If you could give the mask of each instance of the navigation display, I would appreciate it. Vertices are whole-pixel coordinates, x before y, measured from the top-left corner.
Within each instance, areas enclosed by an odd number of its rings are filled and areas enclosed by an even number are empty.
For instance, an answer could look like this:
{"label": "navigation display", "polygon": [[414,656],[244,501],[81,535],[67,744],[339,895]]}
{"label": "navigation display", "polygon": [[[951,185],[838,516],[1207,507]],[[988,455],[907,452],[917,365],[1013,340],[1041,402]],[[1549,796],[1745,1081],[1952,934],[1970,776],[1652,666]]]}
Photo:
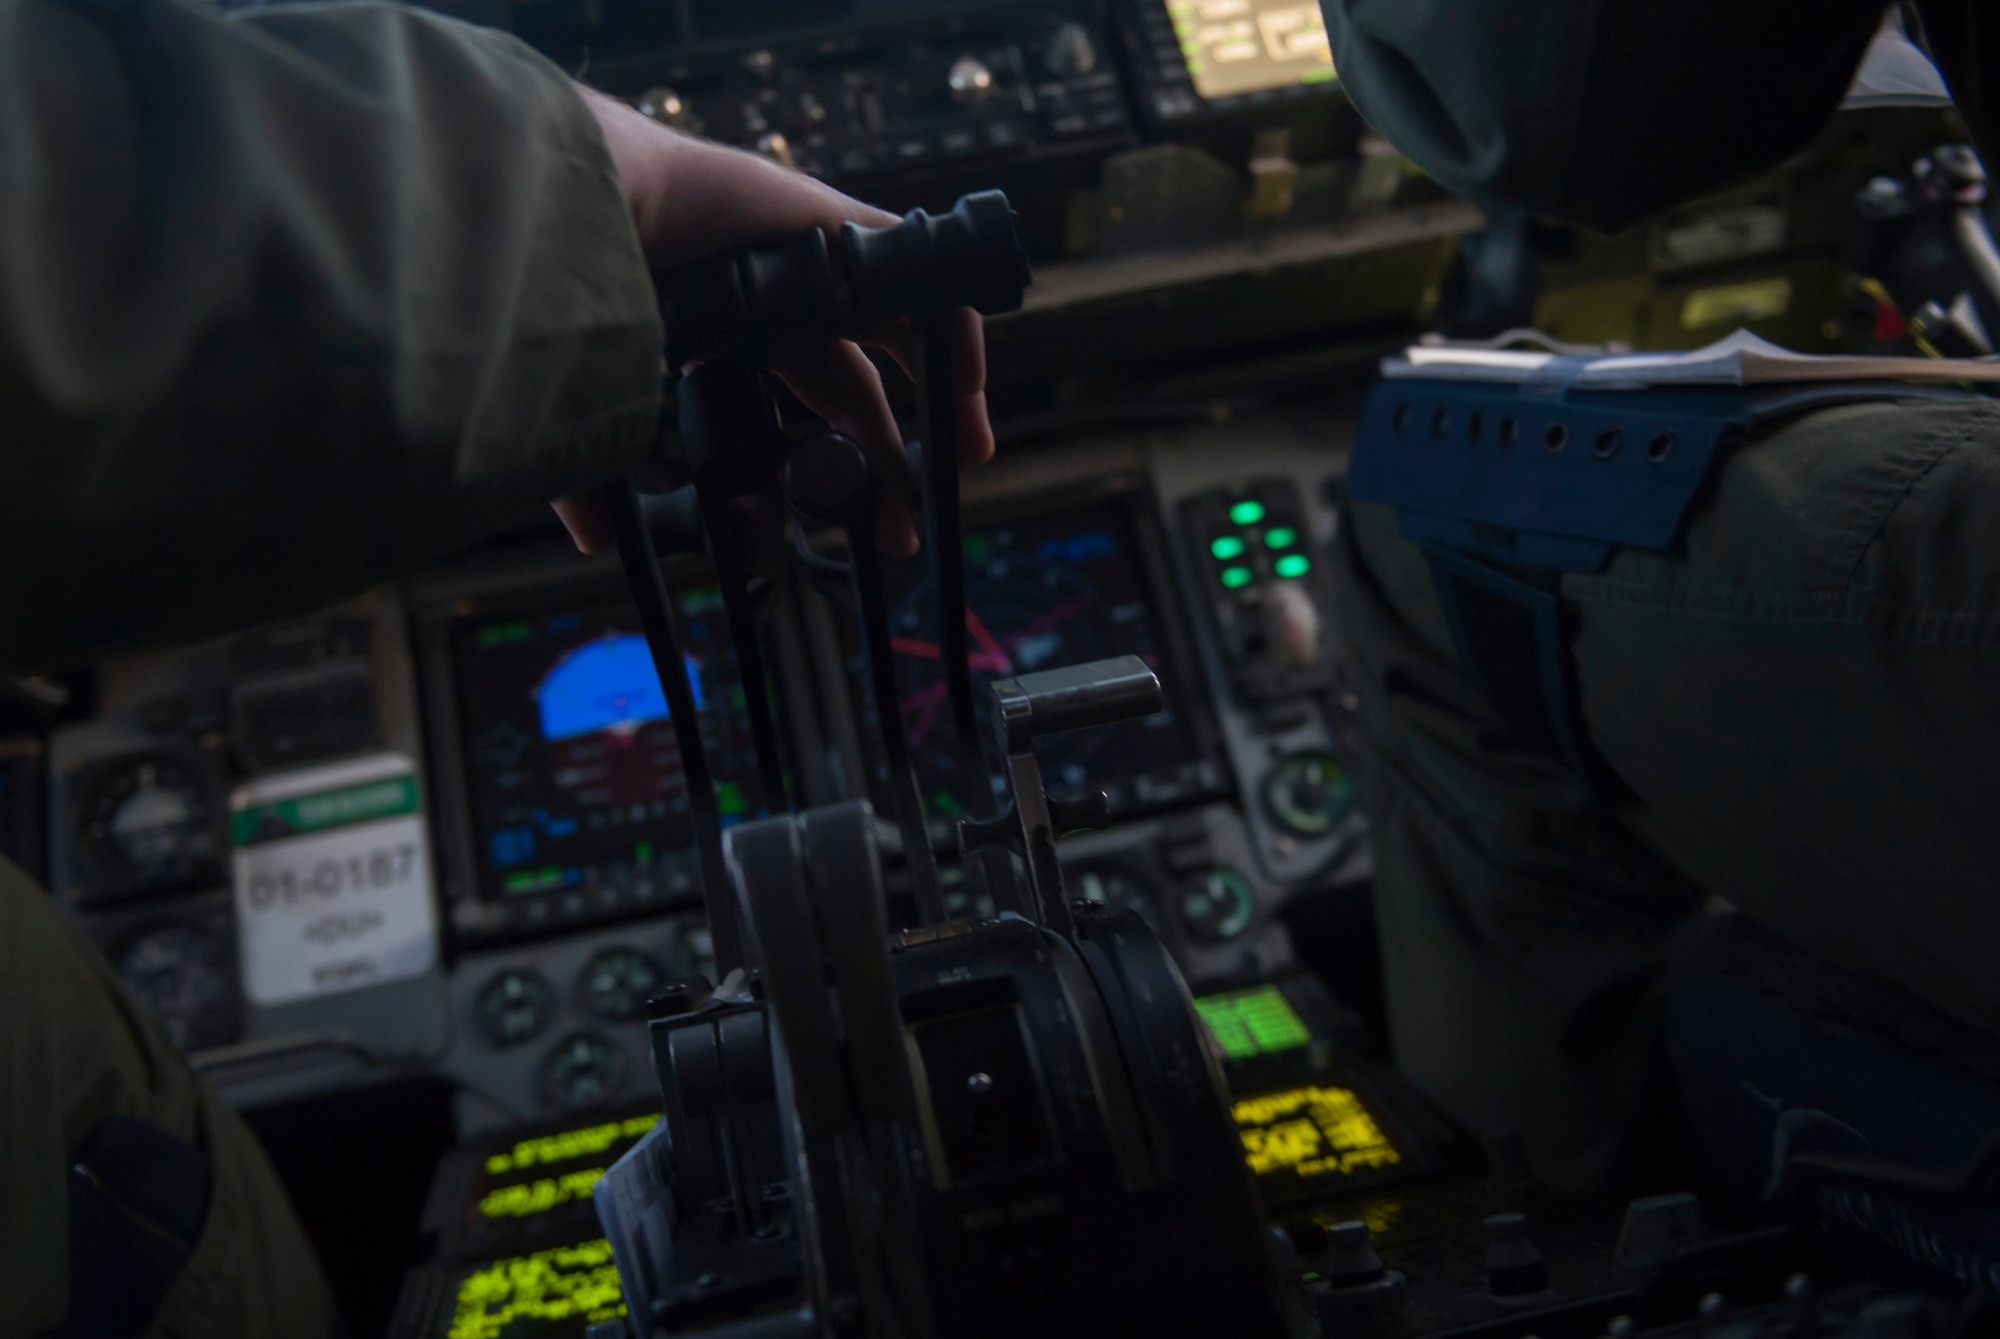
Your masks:
{"label": "navigation display", "polygon": [[1335,75],[1327,33],[1318,0],[1163,0],[1197,92],[1210,100],[1258,91],[1333,81]]}
{"label": "navigation display", "polygon": [[[686,868],[693,838],[684,774],[664,698],[632,605],[622,599],[502,617],[466,618],[449,632],[482,894],[491,899],[668,874]],[[676,592],[684,649],[724,825],[756,815],[760,805],[755,758],[718,590],[703,588]]]}
{"label": "navigation display", "polygon": [[[964,541],[971,661],[976,689],[994,678],[1136,653],[1161,676],[1167,708],[1151,718],[1039,741],[1038,750],[1050,794],[1071,799],[1088,789],[1104,789],[1115,814],[1143,810],[1208,792],[1220,783],[1214,764],[1203,756],[1182,705],[1192,685],[1178,682],[1185,670],[1165,663],[1162,630],[1127,512],[1114,503],[969,530]],[[913,575],[890,607],[890,631],[902,690],[901,709],[924,799],[933,820],[967,814],[971,797],[956,794],[950,782],[951,724],[935,638],[935,596],[920,559],[906,566]],[[1005,795],[1004,782],[993,776],[995,795]]]}

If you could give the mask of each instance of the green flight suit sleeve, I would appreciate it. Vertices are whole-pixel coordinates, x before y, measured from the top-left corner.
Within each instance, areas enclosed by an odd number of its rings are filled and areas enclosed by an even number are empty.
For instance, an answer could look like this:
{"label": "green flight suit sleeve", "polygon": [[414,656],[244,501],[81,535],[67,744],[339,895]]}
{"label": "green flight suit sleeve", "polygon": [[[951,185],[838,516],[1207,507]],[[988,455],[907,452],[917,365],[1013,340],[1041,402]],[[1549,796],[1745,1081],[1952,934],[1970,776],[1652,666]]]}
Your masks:
{"label": "green flight suit sleeve", "polygon": [[0,1337],[26,1339],[53,1331],[70,1312],[68,1166],[93,1125],[104,1116],[134,1117],[204,1149],[213,1174],[207,1219],[188,1259],[163,1299],[145,1339],[320,1339],[337,1331],[334,1301],[313,1249],[260,1145],[243,1121],[181,1059],[157,1024],[124,988],[75,924],[22,871],[0,858]]}
{"label": "green flight suit sleeve", "polygon": [[629,466],[650,441],[658,411],[661,337],[652,287],[616,173],[593,118],[562,73],[511,37],[401,7],[367,4],[287,7],[230,18],[197,0],[0,0],[0,574],[0,669],[54,668],[144,644],[203,636],[321,605],[532,510],[547,498]]}

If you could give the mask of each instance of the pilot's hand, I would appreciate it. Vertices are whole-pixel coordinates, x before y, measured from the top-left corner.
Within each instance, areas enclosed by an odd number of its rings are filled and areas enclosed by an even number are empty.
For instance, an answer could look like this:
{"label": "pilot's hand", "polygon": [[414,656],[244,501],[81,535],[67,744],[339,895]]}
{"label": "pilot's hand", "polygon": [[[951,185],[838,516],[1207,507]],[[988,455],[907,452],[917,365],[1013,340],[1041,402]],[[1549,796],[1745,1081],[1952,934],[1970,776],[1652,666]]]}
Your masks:
{"label": "pilot's hand", "polygon": [[[661,273],[722,253],[781,241],[818,225],[836,243],[842,223],[853,221],[872,227],[893,224],[897,218],[762,157],[681,134],[602,94],[580,90],[601,127],[652,269]],[[900,437],[877,370],[854,342],[799,339],[774,355],[772,369],[807,407],[868,451],[886,485],[877,541],[891,555],[908,556],[919,546]],[[968,464],[990,459],[995,447],[984,399],[985,362],[979,317],[963,308],[955,320],[956,405],[961,453]],[[581,550],[593,554],[611,543],[609,524],[586,496],[560,499],[554,506]],[[909,331],[901,327],[873,333],[870,339],[909,369]]]}

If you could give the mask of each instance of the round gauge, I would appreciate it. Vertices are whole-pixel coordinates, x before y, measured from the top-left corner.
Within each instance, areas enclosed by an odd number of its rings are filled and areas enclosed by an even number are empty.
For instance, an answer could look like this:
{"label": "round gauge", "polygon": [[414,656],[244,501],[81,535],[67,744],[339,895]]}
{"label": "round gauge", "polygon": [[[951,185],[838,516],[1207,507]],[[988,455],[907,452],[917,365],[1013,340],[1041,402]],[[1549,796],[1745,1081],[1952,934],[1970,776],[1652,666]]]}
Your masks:
{"label": "round gauge", "polygon": [[647,1000],[667,984],[668,972],[657,959],[634,947],[621,945],[601,950],[590,958],[582,972],[582,984],[585,998],[592,1011],[609,1020],[628,1021],[642,1017]]}
{"label": "round gauge", "polygon": [[212,857],[214,806],[207,780],[187,761],[164,755],[142,755],[119,762],[92,779],[83,795],[79,820],[79,843],[94,865],[147,880],[185,874],[192,863]]}
{"label": "round gauge", "polygon": [[595,1032],[575,1032],[561,1039],[550,1051],[542,1066],[542,1080],[545,1093],[554,1102],[562,1106],[581,1107],[601,1103],[610,1099],[616,1091],[620,1068],[618,1048],[611,1039]]}
{"label": "round gauge", "polygon": [[1157,901],[1146,884],[1130,873],[1115,869],[1086,869],[1075,875],[1072,892],[1083,899],[1134,911],[1157,935],[1161,928]]}
{"label": "round gauge", "polygon": [[555,992],[545,976],[532,969],[507,969],[498,973],[481,988],[476,1003],[479,1026],[494,1046],[504,1048],[521,1044],[534,1038],[548,1025],[554,1014]]}
{"label": "round gauge", "polygon": [[1266,811],[1277,825],[1292,836],[1310,839],[1329,837],[1352,813],[1356,786],[1347,768],[1334,755],[1318,749],[1291,753],[1279,761],[1264,779],[1261,792]]}
{"label": "round gauge", "polygon": [[1235,937],[1249,928],[1256,910],[1255,892],[1246,877],[1228,867],[1217,867],[1200,874],[1185,887],[1180,900],[1181,919],[1192,936],[1203,941],[1219,942]]}
{"label": "round gauge", "polygon": [[228,1043],[235,1038],[238,1011],[228,947],[218,935],[184,925],[167,925],[141,932],[124,943],[115,954],[116,973],[159,1023],[175,1047],[186,1053]]}

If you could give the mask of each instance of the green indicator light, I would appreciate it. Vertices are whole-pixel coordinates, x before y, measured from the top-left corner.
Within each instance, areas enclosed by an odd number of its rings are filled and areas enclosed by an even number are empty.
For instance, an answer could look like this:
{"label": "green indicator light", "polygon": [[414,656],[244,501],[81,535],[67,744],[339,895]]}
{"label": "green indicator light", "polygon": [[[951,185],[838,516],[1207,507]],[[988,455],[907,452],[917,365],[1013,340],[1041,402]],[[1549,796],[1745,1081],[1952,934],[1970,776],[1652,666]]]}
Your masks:
{"label": "green indicator light", "polygon": [[1281,549],[1291,547],[1297,540],[1297,531],[1288,527],[1274,527],[1265,532],[1264,539],[1266,546],[1272,549]]}
{"label": "green indicator light", "polygon": [[477,637],[477,643],[482,649],[524,641],[532,635],[532,628],[525,621],[517,623],[488,627],[481,630]]}
{"label": "green indicator light", "polygon": [[503,890],[506,894],[530,893],[561,886],[565,880],[565,869],[560,866],[548,866],[541,869],[517,871],[505,877],[502,884]]}
{"label": "green indicator light", "polygon": [[747,813],[748,807],[746,796],[739,785],[729,782],[720,782],[715,785],[716,805],[718,812],[725,815],[742,815]]}
{"label": "green indicator light", "polygon": [[1241,538],[1234,536],[1221,536],[1211,542],[1211,552],[1215,558],[1226,561],[1240,557],[1245,552],[1246,544]]}
{"label": "green indicator light", "polygon": [[1262,503],[1253,499],[1236,502],[1229,508],[1228,515],[1231,522],[1240,526],[1255,525],[1265,517],[1265,509]]}
{"label": "green indicator light", "polygon": [[640,864],[651,864],[654,857],[654,845],[649,842],[638,842],[635,848],[635,861]]}
{"label": "green indicator light", "polygon": [[1310,568],[1310,560],[1305,554],[1289,554],[1277,560],[1273,566],[1277,575],[1283,578],[1295,578],[1303,576]]}
{"label": "green indicator light", "polygon": [[1225,587],[1232,590],[1239,589],[1250,584],[1253,578],[1249,568],[1237,566],[1224,569],[1220,574],[1220,580]]}

